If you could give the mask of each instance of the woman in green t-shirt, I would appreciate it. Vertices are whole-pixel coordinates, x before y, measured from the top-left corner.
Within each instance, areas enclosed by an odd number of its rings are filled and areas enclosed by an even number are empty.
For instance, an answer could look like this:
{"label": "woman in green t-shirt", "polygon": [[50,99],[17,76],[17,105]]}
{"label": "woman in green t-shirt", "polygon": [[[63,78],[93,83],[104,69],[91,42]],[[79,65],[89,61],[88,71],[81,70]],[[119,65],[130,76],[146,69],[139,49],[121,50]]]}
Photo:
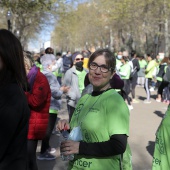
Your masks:
{"label": "woman in green t-shirt", "polygon": [[145,78],[145,69],[147,65],[147,63],[143,55],[139,56],[139,62],[140,70],[138,72],[138,79],[137,84],[143,86],[144,88]]}
{"label": "woman in green t-shirt", "polygon": [[130,111],[131,109],[132,111],[133,107],[131,104],[129,95],[130,93],[130,79],[129,81],[131,71],[131,67],[129,63],[128,57],[127,56],[123,56],[121,60],[122,64],[119,70],[119,75],[120,75],[122,80],[124,81],[124,85],[123,90],[125,91],[124,96],[124,97],[127,101],[128,107]]}
{"label": "woman in green t-shirt", "polygon": [[[86,170],[112,170],[120,170],[122,167],[121,154],[128,164],[122,166],[128,166],[128,170],[132,169],[131,168],[130,153],[124,155],[122,154],[130,148],[127,145],[127,140],[129,133],[129,110],[124,100],[115,90],[111,88],[110,84],[110,80],[113,76],[115,72],[115,65],[116,63],[115,58],[112,54],[108,49],[99,49],[93,53],[89,59],[88,67],[89,69],[89,78],[90,82],[93,86],[93,91],[91,94],[87,94],[80,98],[77,104],[71,120],[70,124],[65,120],[60,120],[57,126],[60,131],[65,130],[71,129],[71,133],[72,135],[80,138],[80,140],[76,141],[70,135],[69,140],[65,141],[61,143],[61,151],[63,155],[67,155],[74,154],[74,160],[69,161],[68,170],[79,170],[77,169]],[[79,135],[75,135],[77,131]]]}

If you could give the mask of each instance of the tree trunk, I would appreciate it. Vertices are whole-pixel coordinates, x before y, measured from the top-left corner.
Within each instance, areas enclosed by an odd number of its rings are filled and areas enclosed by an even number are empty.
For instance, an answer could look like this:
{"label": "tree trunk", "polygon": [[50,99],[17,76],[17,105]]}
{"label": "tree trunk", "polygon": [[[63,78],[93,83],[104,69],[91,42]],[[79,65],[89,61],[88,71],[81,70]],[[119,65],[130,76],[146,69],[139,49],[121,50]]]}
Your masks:
{"label": "tree trunk", "polygon": [[114,43],[114,40],[112,28],[110,28],[110,48],[113,53],[114,47],[113,48]]}
{"label": "tree trunk", "polygon": [[166,17],[164,25],[165,27],[164,33],[165,41],[165,56],[169,56],[169,44],[170,44],[168,32],[168,22],[169,22],[167,18]]}

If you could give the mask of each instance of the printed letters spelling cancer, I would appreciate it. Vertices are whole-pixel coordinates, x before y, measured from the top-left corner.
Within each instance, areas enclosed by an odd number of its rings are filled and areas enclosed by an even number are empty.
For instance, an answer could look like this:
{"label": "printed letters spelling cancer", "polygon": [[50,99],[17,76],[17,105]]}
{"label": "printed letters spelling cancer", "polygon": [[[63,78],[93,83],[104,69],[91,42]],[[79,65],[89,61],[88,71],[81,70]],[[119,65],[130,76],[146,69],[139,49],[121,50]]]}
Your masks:
{"label": "printed letters spelling cancer", "polygon": [[92,163],[93,162],[89,162],[80,160],[77,160],[73,163],[79,166],[84,167],[90,168],[90,167]]}

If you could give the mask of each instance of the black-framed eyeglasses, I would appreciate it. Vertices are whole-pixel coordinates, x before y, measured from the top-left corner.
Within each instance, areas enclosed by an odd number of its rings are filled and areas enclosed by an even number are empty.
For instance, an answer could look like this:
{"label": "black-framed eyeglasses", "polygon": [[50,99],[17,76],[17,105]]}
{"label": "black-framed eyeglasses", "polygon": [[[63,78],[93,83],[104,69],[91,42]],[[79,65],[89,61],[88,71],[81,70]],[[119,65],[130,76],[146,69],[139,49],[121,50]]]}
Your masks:
{"label": "black-framed eyeglasses", "polygon": [[90,62],[90,67],[88,67],[92,70],[96,70],[99,66],[101,72],[103,73],[107,73],[107,72],[111,71],[112,68],[109,68],[105,65],[100,65],[100,67],[97,63],[93,62],[91,64]]}

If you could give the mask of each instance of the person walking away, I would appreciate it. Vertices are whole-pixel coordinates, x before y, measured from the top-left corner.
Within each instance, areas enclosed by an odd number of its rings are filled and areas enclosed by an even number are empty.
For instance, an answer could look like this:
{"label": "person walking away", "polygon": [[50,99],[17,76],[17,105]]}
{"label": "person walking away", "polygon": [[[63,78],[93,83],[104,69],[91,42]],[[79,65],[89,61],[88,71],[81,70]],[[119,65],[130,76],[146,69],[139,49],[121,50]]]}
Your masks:
{"label": "person walking away", "polygon": [[61,142],[61,152],[66,155],[74,154],[74,160],[69,161],[68,170],[79,169],[84,170],[88,169],[97,170],[110,170],[112,169],[117,170],[121,170],[121,163],[124,168],[123,159],[121,162],[121,156],[126,159],[129,166],[129,170],[132,169],[130,158],[130,151],[126,156],[123,154],[127,149],[127,141],[129,133],[129,110],[124,100],[115,90],[111,88],[110,84],[110,80],[115,72],[115,67],[116,63],[115,58],[110,50],[106,49],[99,49],[94,52],[89,59],[88,67],[89,69],[89,78],[90,82],[93,86],[93,91],[91,94],[87,94],[80,98],[77,104],[70,123],[66,120],[60,120],[58,123],[57,128],[61,131],[65,129],[70,129],[73,135],[76,130],[79,134],[80,141],[69,140]]}
{"label": "person walking away", "polygon": [[27,170],[27,142],[28,126],[30,111],[24,91],[28,90],[26,73],[24,65],[24,60],[22,48],[21,44],[17,38],[9,31],[4,29],[0,29],[0,170]]}
{"label": "person walking away", "polygon": [[53,160],[57,157],[49,153],[55,151],[54,149],[50,147],[49,142],[50,138],[56,122],[57,118],[58,111],[60,110],[61,104],[61,98],[62,94],[68,92],[69,88],[67,87],[60,87],[59,82],[58,84],[57,77],[51,72],[55,71],[52,69],[55,68],[55,62],[56,64],[55,57],[53,54],[45,54],[41,59],[42,66],[43,70],[42,72],[46,77],[50,86],[51,92],[51,97],[49,113],[49,120],[45,136],[42,141],[40,155],[36,158],[39,160]]}
{"label": "person walking away", "polygon": [[133,70],[131,70],[131,73],[133,73],[133,76],[131,77],[130,78],[131,95],[132,95],[132,103],[139,103],[139,101],[135,99],[135,90],[137,83],[138,76],[138,72],[140,69],[139,63],[137,58],[136,57],[136,52],[134,51],[132,51],[131,54],[132,59],[131,60],[133,66]]}
{"label": "person walking away", "polygon": [[140,55],[139,58],[139,62],[140,70],[138,72],[138,77],[137,84],[142,86],[143,87],[144,87],[145,79],[145,71],[147,64],[146,59],[145,61],[144,55]]}
{"label": "person walking away", "polygon": [[69,69],[67,71],[64,76],[63,83],[64,86],[66,86],[70,87],[69,93],[68,91],[66,98],[67,96],[67,105],[69,116],[69,120],[71,120],[72,115],[75,109],[75,107],[78,101],[81,96],[81,94],[84,88],[84,80],[86,75],[88,71],[87,70],[83,68],[83,61],[84,59],[81,53],[80,52],[76,52],[71,55],[72,60],[72,67]]}

